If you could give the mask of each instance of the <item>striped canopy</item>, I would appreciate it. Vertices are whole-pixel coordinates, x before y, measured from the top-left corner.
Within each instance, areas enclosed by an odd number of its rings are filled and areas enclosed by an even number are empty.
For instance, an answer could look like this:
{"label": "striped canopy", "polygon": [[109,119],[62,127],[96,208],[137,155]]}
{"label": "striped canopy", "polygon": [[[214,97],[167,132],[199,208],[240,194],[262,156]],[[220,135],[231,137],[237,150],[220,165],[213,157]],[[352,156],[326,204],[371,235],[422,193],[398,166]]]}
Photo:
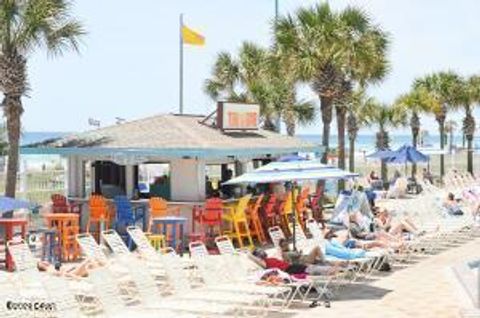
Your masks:
{"label": "striped canopy", "polygon": [[271,183],[292,181],[315,180],[340,179],[345,179],[358,176],[358,173],[351,173],[332,166],[326,165],[314,160],[308,161],[282,162],[273,162],[259,168],[252,172],[247,173],[223,183],[226,184],[242,184]]}

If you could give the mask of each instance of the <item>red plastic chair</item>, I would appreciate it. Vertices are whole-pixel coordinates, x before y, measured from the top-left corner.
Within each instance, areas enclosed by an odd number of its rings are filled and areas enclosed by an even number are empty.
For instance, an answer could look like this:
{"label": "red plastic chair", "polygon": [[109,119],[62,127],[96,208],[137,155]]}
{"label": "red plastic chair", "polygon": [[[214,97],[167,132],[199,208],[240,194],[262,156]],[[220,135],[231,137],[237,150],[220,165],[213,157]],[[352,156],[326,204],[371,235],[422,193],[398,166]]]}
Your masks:
{"label": "red plastic chair", "polygon": [[51,195],[52,207],[52,212],[55,213],[80,213],[80,207],[76,205],[68,203],[67,199],[64,195],[60,194],[53,194]]}
{"label": "red plastic chair", "polygon": [[[194,210],[192,211],[193,221],[199,223],[200,227],[199,232],[191,233],[190,238],[191,241],[200,240],[204,242],[211,241],[213,242],[213,238],[218,235],[223,235],[222,228],[222,224],[223,222],[222,217],[224,209],[223,205],[223,201],[219,198],[211,198],[206,200],[204,208],[198,206],[194,207]],[[194,224],[193,222],[192,228]]]}

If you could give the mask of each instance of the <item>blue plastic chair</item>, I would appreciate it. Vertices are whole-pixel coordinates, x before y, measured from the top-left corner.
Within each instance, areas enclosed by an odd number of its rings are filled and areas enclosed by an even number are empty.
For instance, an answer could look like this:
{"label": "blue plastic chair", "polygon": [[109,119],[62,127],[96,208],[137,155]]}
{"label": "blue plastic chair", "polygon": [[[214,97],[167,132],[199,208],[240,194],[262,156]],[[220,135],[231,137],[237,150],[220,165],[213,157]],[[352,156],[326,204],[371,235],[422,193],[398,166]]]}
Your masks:
{"label": "blue plastic chair", "polygon": [[135,217],[134,211],[132,207],[131,203],[127,197],[122,195],[123,196],[115,196],[114,201],[116,208],[116,213],[115,228],[116,230],[130,248],[132,247],[132,242],[129,236],[126,231],[127,226],[134,226],[136,222]]}
{"label": "blue plastic chair", "polygon": [[133,207],[130,201],[127,196],[123,195],[119,195],[114,198],[116,209],[116,219],[114,227],[117,231],[122,237],[130,248],[133,248],[133,243],[126,231],[127,226],[135,226],[139,220],[143,220],[143,226],[145,229],[145,217],[146,213],[145,208],[141,206]]}

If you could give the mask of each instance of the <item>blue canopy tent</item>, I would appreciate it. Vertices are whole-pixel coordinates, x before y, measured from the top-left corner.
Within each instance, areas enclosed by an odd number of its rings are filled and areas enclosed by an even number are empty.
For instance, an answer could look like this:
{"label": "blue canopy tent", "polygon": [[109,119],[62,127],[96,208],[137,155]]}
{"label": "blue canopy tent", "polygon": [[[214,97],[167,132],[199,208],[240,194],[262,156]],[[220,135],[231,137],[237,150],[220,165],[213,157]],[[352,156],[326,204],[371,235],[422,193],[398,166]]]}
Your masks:
{"label": "blue canopy tent", "polygon": [[[251,172],[242,175],[223,183],[227,185],[238,184],[276,183],[285,182],[286,190],[293,190],[296,186],[296,182],[308,180],[321,180],[344,179],[352,178],[358,176],[358,174],[345,171],[335,167],[323,164],[319,162],[311,160],[303,161],[279,162],[270,163]],[[295,250],[295,226],[296,218],[293,216],[293,245]],[[295,204],[292,204],[292,209],[295,209]],[[296,200],[292,194],[292,201]],[[292,215],[295,215],[294,210]]]}

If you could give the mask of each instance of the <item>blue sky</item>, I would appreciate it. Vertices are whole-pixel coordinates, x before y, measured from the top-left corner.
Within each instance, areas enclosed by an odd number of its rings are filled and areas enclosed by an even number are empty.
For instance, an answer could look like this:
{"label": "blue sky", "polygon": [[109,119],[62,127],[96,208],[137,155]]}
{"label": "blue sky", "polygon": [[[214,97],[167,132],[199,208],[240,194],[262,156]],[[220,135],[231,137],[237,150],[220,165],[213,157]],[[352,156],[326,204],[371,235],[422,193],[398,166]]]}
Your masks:
{"label": "blue sky", "polygon": [[[216,54],[223,50],[235,52],[243,40],[253,41],[267,46],[270,42],[270,25],[274,15],[274,0],[172,0],[168,1],[148,0],[122,1],[115,0],[87,1],[77,1],[73,14],[83,21],[89,34],[84,37],[80,55],[69,53],[57,59],[48,58],[43,52],[32,55],[29,64],[29,77],[32,90],[29,98],[24,99],[25,109],[23,123],[25,131],[78,131],[88,129],[88,117],[98,118],[103,125],[115,123],[115,116],[130,119],[161,113],[175,112],[178,108],[178,21],[180,13],[184,13],[186,24],[202,33],[206,38],[206,47],[185,47],[185,110],[189,113],[208,113],[215,105],[202,91],[203,82],[209,75]],[[392,63],[392,72],[382,84],[372,89],[372,94],[389,103],[399,94],[407,90],[415,77],[435,70],[452,69],[463,74],[479,73],[480,39],[480,23],[478,19],[480,4],[477,0],[362,0],[354,1],[330,0],[331,5],[338,8],[353,4],[363,7],[391,36],[390,58]],[[294,12],[297,7],[311,5],[319,1],[280,0],[280,13]],[[317,124],[299,129],[299,133],[318,133],[322,125]],[[303,98],[318,99],[306,88],[301,94]],[[422,121],[429,129],[436,129],[431,117]],[[453,114],[451,118],[460,119],[462,114]]]}

